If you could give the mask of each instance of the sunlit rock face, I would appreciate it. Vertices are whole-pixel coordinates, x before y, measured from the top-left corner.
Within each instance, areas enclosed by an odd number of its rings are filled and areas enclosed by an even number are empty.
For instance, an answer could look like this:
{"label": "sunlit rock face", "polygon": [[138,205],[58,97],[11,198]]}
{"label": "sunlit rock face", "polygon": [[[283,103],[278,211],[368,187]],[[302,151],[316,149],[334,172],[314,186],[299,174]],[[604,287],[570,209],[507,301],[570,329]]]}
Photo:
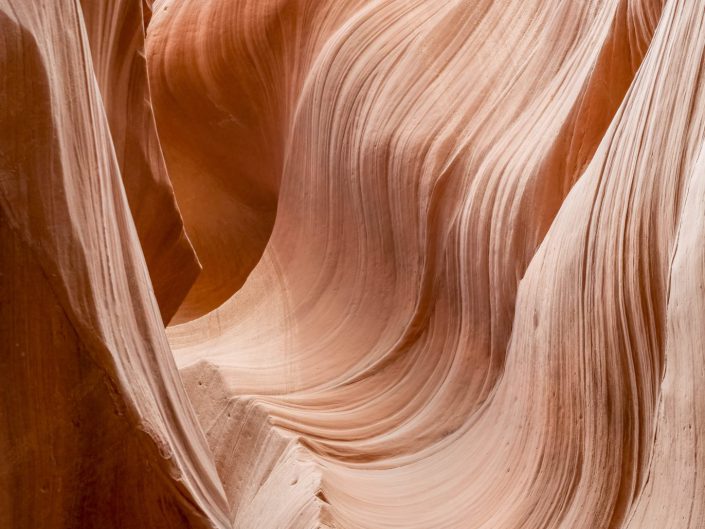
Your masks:
{"label": "sunlit rock face", "polygon": [[698,0],[0,0],[0,529],[146,528],[341,529],[705,529],[705,5]]}

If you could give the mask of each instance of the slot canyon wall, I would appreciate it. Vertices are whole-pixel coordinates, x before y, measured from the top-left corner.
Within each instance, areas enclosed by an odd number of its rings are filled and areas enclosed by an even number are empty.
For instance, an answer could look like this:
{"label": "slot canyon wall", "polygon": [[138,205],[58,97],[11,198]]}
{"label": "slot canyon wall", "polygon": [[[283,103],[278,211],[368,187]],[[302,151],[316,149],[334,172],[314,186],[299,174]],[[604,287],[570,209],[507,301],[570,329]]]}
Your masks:
{"label": "slot canyon wall", "polygon": [[317,529],[705,529],[705,0],[0,0],[0,529]]}

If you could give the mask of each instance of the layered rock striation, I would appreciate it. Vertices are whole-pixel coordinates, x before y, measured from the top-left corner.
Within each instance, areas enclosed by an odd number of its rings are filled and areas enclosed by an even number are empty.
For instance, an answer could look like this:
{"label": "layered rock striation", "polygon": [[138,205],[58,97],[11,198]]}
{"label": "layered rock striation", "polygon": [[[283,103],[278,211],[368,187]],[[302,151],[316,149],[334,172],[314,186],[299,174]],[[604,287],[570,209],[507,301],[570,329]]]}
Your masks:
{"label": "layered rock striation", "polygon": [[0,289],[2,450],[6,461],[0,468],[0,527],[185,527],[398,529],[475,528],[704,528],[705,342],[705,3],[680,0],[452,0],[109,0],[0,0]]}

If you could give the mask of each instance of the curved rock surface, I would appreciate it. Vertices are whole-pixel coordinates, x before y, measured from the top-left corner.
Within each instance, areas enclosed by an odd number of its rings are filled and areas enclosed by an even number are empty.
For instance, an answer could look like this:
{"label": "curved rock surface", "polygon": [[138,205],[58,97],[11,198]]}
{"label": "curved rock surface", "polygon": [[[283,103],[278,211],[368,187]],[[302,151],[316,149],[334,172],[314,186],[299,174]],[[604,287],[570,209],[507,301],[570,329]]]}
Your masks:
{"label": "curved rock surface", "polygon": [[1,428],[0,527],[186,527],[392,529],[705,528],[705,80],[705,5],[698,0],[451,0],[109,0],[0,0],[0,230]]}

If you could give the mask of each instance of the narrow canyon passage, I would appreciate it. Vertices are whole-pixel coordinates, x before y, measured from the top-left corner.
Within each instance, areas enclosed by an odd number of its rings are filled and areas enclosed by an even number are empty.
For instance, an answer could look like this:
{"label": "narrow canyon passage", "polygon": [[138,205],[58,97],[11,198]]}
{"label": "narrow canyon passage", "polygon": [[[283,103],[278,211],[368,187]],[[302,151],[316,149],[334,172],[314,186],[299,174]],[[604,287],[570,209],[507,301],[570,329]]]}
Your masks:
{"label": "narrow canyon passage", "polygon": [[107,0],[0,0],[0,394],[0,528],[116,528],[570,529],[705,528],[704,432],[705,389],[705,4],[698,0]]}

